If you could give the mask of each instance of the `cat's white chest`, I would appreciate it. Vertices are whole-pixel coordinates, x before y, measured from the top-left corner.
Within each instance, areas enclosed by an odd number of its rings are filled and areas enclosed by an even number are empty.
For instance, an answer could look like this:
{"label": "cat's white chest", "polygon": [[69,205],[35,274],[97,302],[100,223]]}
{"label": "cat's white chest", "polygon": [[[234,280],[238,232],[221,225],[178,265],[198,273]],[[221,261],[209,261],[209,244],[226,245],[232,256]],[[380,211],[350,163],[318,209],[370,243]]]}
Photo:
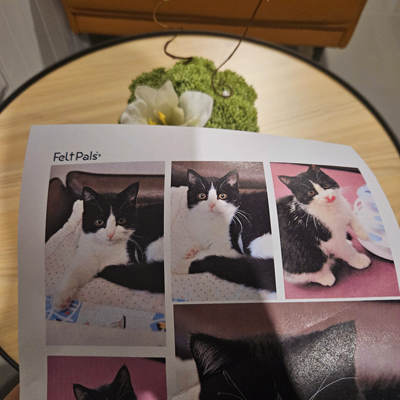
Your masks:
{"label": "cat's white chest", "polygon": [[85,257],[89,256],[97,260],[98,267],[100,272],[105,267],[109,265],[123,264],[127,264],[129,260],[127,249],[127,240],[120,240],[109,243],[98,242],[94,240],[91,234],[82,234],[79,241],[77,253]]}
{"label": "cat's white chest", "polygon": [[187,204],[187,187],[181,187],[177,188],[172,188],[171,205],[171,220],[172,248],[173,258],[178,259],[187,258],[189,253],[209,249],[212,245],[219,244],[223,247],[230,247],[229,226],[234,214],[234,209],[224,212],[212,212],[206,210],[206,204],[202,207],[196,206],[189,210]]}
{"label": "cat's white chest", "polygon": [[317,205],[314,207],[310,207],[309,212],[326,226],[329,230],[331,232],[332,238],[340,237],[341,238],[345,237],[348,225],[350,224],[351,218],[351,211],[346,200],[341,197],[339,197],[334,205],[327,204],[325,205]]}

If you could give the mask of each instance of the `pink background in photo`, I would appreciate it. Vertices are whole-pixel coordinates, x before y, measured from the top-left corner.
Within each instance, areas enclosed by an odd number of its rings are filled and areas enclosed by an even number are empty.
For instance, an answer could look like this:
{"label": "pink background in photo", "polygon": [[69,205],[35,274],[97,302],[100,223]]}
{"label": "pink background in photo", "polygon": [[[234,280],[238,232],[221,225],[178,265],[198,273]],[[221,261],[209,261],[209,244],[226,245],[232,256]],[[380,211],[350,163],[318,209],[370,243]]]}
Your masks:
{"label": "pink background in photo", "polygon": [[48,356],[48,400],[76,400],[72,388],[74,383],[78,383],[84,386],[92,389],[112,382],[120,368],[125,364],[129,371],[133,387],[138,400],[162,400],[167,399],[166,382],[166,369],[164,363],[149,359],[142,358],[106,357],[84,357],[62,356]]}
{"label": "pink background in photo", "polygon": [[[335,298],[370,297],[400,296],[396,273],[393,262],[387,261],[367,251],[358,241],[355,234],[349,229],[354,247],[360,252],[367,254],[371,258],[372,262],[368,269],[361,270],[357,270],[350,267],[346,268],[332,287],[324,287],[318,284],[310,284],[306,286],[301,286],[292,284],[285,281],[285,298],[290,299]],[[365,180],[360,173],[350,172],[338,170],[321,168],[324,172],[335,180],[342,189],[342,193],[352,206],[358,197],[357,192],[358,188],[366,184]],[[294,176],[307,170],[308,166],[293,164],[289,164],[271,163],[275,195],[275,199],[292,194],[290,190],[279,180],[278,175],[283,175]]]}

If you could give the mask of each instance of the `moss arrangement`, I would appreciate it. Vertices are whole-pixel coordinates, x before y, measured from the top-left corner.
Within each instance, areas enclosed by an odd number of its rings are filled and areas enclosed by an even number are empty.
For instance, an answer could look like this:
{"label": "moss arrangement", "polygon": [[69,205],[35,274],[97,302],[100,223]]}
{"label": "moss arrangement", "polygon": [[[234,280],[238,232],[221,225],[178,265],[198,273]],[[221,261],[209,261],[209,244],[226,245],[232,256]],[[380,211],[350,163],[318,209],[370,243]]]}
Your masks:
{"label": "moss arrangement", "polygon": [[234,92],[232,96],[227,98],[218,96],[214,91],[211,81],[211,76],[215,69],[215,65],[212,61],[197,57],[194,57],[189,63],[179,62],[174,65],[171,69],[157,68],[150,72],[142,74],[133,80],[129,88],[132,94],[128,101],[129,104],[135,100],[134,92],[137,86],[143,85],[158,89],[167,81],[171,81],[174,88],[178,96],[187,91],[198,91],[203,92],[211,96],[215,100],[211,117],[205,126],[211,128],[218,128],[258,132],[257,119],[257,111],[254,105],[257,96],[253,87],[248,85],[242,77],[235,73],[229,70],[222,71],[217,73],[214,81],[217,88],[219,83],[223,83],[230,86]]}

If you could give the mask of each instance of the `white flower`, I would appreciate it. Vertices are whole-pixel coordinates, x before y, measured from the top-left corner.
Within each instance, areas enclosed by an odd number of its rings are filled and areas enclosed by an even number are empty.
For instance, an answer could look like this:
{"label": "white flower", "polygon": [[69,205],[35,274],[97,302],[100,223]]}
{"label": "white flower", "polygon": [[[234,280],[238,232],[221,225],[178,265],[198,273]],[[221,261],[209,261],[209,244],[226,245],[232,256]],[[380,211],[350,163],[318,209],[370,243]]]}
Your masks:
{"label": "white flower", "polygon": [[213,105],[213,98],[206,94],[201,92],[188,91],[183,93],[179,99],[175,92],[171,82],[169,80],[158,90],[145,86],[136,86],[135,93],[136,100],[127,106],[120,119],[121,124],[167,125],[184,126],[196,126],[203,127],[207,122],[211,116]]}

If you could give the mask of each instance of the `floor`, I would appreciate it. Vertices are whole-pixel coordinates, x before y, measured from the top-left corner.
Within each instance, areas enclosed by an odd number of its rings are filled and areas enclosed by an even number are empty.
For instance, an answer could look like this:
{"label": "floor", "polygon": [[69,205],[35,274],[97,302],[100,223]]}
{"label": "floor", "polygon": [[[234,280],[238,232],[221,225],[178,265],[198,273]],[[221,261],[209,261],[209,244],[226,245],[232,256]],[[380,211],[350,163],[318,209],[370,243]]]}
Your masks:
{"label": "floor", "polygon": [[387,122],[400,142],[400,0],[368,0],[356,30],[348,46],[344,49],[326,49],[320,63],[342,78],[359,91],[374,106]]}

